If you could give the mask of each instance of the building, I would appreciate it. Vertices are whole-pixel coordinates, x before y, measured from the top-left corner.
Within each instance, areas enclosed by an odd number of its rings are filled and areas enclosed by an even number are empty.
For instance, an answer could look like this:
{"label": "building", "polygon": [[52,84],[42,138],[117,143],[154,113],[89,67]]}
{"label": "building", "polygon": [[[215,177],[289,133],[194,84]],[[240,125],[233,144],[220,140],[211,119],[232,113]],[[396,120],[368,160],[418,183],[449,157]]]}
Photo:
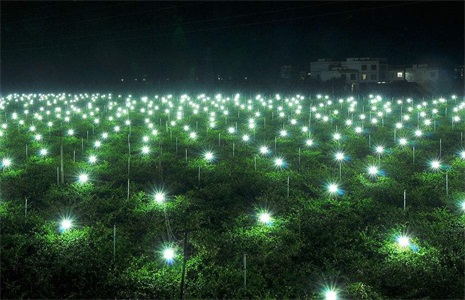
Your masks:
{"label": "building", "polygon": [[348,83],[352,84],[369,83],[376,83],[380,81],[387,81],[387,66],[386,59],[380,58],[348,58],[344,61],[335,61],[328,59],[320,59],[315,62],[311,62],[310,67],[310,71],[313,78],[322,81],[326,81],[336,79],[342,79]]}

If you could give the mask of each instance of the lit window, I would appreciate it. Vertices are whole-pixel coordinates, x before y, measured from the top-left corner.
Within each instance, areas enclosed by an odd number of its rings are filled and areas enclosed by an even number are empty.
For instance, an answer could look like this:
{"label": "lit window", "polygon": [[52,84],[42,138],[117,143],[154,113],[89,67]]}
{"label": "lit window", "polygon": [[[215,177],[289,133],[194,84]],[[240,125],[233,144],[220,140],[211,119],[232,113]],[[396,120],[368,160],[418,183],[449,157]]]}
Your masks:
{"label": "lit window", "polygon": [[403,72],[397,72],[397,76],[398,78],[402,78],[403,76]]}
{"label": "lit window", "polygon": [[362,76],[362,80],[366,80],[367,78],[367,74],[362,74],[361,78]]}

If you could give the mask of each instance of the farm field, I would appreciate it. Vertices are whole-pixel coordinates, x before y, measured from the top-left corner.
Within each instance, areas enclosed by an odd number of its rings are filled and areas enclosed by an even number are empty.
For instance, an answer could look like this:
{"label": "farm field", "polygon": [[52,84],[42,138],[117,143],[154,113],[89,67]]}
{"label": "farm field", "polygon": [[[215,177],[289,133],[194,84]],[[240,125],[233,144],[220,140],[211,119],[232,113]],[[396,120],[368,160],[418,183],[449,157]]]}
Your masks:
{"label": "farm field", "polygon": [[465,268],[465,99],[453,95],[427,99],[389,98],[378,95],[338,98],[326,95],[232,94],[157,94],[143,96],[110,94],[11,94],[0,97],[0,154],[1,282],[3,298],[305,298],[313,299],[464,298]]}

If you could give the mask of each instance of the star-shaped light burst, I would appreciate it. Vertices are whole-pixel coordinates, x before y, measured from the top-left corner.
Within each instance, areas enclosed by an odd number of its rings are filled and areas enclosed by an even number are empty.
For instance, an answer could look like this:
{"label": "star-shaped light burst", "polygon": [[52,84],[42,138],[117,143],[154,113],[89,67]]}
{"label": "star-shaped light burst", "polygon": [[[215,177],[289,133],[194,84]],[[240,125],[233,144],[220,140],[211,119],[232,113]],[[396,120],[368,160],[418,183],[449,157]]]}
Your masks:
{"label": "star-shaped light burst", "polygon": [[333,134],[333,140],[338,141],[340,140],[342,136],[341,135],[341,134],[337,132]]}
{"label": "star-shaped light burst", "polygon": [[378,167],[374,165],[370,165],[369,167],[368,165],[367,171],[369,175],[369,176],[374,177],[378,175],[379,175],[379,169]]}
{"label": "star-shaped light burst", "polygon": [[48,150],[45,148],[41,148],[39,152],[40,156],[46,156],[48,154]]}
{"label": "star-shaped light burst", "polygon": [[380,155],[384,153],[385,149],[384,146],[380,145],[379,145],[375,147],[375,152]]}
{"label": "star-shaped light burst", "polygon": [[159,191],[155,193],[154,198],[155,202],[158,202],[156,203],[161,204],[165,202],[166,200],[166,194],[164,192],[160,191]]}
{"label": "star-shaped light burst", "polygon": [[96,155],[90,155],[88,159],[88,162],[91,164],[95,164],[97,162],[97,158]]}
{"label": "star-shaped light burst", "polygon": [[408,140],[405,138],[400,138],[398,142],[399,142],[399,145],[404,146],[408,144]]}
{"label": "star-shaped light burst", "polygon": [[149,154],[150,152],[150,147],[146,145],[144,146],[143,146],[141,150],[142,154]]}
{"label": "star-shaped light burst", "polygon": [[305,145],[309,147],[313,146],[314,145],[314,141],[312,139],[308,139],[305,141]]}
{"label": "star-shaped light burst", "polygon": [[335,194],[339,194],[341,190],[340,189],[338,184],[336,183],[328,183],[326,189],[327,187],[327,192],[330,194],[334,195]]}
{"label": "star-shaped light burst", "polygon": [[268,225],[270,225],[272,222],[272,217],[270,213],[266,211],[263,211],[258,214],[258,221],[263,224]]}
{"label": "star-shaped light burst", "polygon": [[460,158],[465,159],[465,150],[464,150],[459,153]]}
{"label": "star-shaped light burst", "polygon": [[60,231],[63,232],[64,232],[71,229],[73,225],[73,223],[72,219],[68,218],[63,218],[60,222]]}
{"label": "star-shaped light burst", "polygon": [[404,235],[401,235],[397,237],[397,242],[398,246],[402,248],[406,248],[410,246],[410,238],[408,236]]}
{"label": "star-shaped light burst", "polygon": [[285,163],[283,158],[279,157],[278,157],[274,159],[274,166],[278,168],[280,168],[284,167]]}
{"label": "star-shaped light burst", "polygon": [[336,290],[332,289],[326,289],[324,292],[324,299],[327,300],[337,300],[338,298],[338,292]]}
{"label": "star-shaped light burst", "polygon": [[215,157],[213,152],[212,151],[208,151],[206,152],[205,152],[203,156],[204,158],[207,162],[212,162],[210,161],[214,160]]}
{"label": "star-shaped light burst", "polygon": [[266,146],[262,146],[259,148],[260,154],[265,155],[270,153],[270,151],[268,147]]}
{"label": "star-shaped light burst", "polygon": [[340,152],[336,152],[334,156],[336,160],[340,162],[344,160],[345,158],[345,156],[343,152],[339,151]]}
{"label": "star-shaped light burst", "polygon": [[80,184],[84,184],[88,182],[89,181],[89,177],[88,174],[84,173],[82,173],[78,175],[78,181]]}
{"label": "star-shaped light burst", "polygon": [[430,164],[430,168],[434,170],[439,170],[441,167],[441,161],[437,160],[433,160],[428,164]]}
{"label": "star-shaped light burst", "polygon": [[176,252],[174,248],[172,247],[165,247],[162,251],[162,256],[165,261],[169,264],[171,264],[173,263],[176,256]]}
{"label": "star-shaped light burst", "polygon": [[2,161],[2,166],[3,168],[7,168],[11,166],[12,164],[12,160],[9,158],[3,158]]}

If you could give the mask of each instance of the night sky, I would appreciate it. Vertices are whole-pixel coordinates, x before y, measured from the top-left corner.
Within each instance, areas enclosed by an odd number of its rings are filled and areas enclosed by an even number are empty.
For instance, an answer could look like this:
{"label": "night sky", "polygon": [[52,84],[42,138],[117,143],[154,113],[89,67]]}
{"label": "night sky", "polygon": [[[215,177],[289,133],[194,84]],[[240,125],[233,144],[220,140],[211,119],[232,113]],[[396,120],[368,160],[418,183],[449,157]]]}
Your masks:
{"label": "night sky", "polygon": [[464,63],[464,2],[456,2],[258,2],[73,2],[1,2],[1,76],[2,90],[78,86],[108,86],[119,84],[121,78],[147,78],[151,83],[168,78],[173,82],[220,75],[225,78],[276,78],[281,65],[290,64],[301,70],[308,70],[310,62],[318,58],[385,57],[392,64],[429,63],[451,66]]}

